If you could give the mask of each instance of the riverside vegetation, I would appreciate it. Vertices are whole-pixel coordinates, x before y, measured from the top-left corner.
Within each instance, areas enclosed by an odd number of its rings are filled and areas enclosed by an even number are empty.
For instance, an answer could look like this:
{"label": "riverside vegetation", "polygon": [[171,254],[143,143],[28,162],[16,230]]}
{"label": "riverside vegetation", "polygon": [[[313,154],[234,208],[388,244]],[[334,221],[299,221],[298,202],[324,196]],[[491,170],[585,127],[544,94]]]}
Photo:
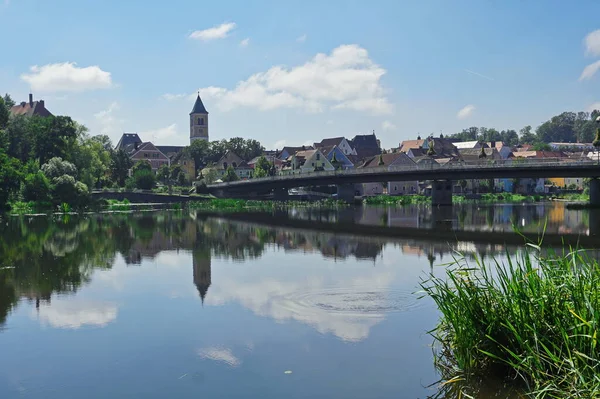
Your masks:
{"label": "riverside vegetation", "polygon": [[524,251],[516,255],[507,254],[505,262],[494,260],[490,262],[478,261],[473,266],[458,258],[447,270],[445,277],[431,277],[421,283],[426,294],[432,298],[441,312],[441,321],[431,333],[439,345],[436,355],[436,365],[441,372],[446,387],[461,386],[457,391],[469,394],[467,387],[496,378],[521,382],[524,393],[540,398],[595,398],[600,396],[600,361],[598,343],[598,330],[600,326],[600,268],[597,261],[576,250],[542,254],[539,246],[529,245]]}

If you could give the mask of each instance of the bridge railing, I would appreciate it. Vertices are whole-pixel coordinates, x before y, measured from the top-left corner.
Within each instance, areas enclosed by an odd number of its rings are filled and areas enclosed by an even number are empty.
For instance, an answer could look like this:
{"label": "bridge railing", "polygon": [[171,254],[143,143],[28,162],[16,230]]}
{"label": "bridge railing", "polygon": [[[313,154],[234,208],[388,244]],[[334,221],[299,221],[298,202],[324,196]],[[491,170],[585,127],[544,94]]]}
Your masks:
{"label": "bridge railing", "polygon": [[283,180],[288,180],[303,179],[309,177],[328,177],[378,174],[394,172],[407,172],[441,170],[464,170],[479,169],[543,167],[545,168],[558,167],[562,168],[569,167],[576,167],[597,165],[597,161],[587,158],[573,159],[563,158],[524,159],[514,158],[504,160],[500,159],[475,161],[464,161],[450,162],[443,164],[439,164],[435,161],[426,163],[375,167],[328,171],[311,172],[305,172],[256,178],[225,183],[218,183],[210,185],[212,187],[228,187],[263,182],[271,182]]}

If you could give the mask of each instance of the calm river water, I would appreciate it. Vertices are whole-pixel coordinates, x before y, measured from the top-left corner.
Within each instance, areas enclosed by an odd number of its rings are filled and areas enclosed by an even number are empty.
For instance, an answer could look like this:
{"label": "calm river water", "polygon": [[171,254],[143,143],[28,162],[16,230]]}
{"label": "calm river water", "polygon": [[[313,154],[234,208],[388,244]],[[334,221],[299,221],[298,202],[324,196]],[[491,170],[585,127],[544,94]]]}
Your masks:
{"label": "calm river water", "polygon": [[430,273],[442,274],[453,250],[461,251],[466,257],[499,255],[516,250],[524,241],[513,232],[513,225],[534,237],[544,231],[550,245],[566,238],[591,248],[600,248],[600,240],[595,237],[600,218],[587,211],[568,210],[561,204],[532,205],[458,206],[440,211],[425,207],[380,208],[376,207],[349,208],[338,211],[294,210],[273,215],[238,214],[223,218],[181,211],[58,217],[0,218],[0,398],[306,398],[425,398],[436,394],[439,376],[434,367],[429,331],[438,321],[438,312],[430,299],[419,299],[419,282]]}

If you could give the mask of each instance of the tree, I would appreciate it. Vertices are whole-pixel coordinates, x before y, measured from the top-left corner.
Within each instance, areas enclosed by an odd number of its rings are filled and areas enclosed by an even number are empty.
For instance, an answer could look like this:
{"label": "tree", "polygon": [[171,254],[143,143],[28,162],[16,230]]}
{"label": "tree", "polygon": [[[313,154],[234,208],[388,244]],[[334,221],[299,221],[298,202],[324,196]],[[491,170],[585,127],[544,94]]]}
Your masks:
{"label": "tree", "polygon": [[16,159],[8,156],[1,148],[0,151],[0,209],[6,208],[9,199],[19,188],[19,182],[21,177],[19,172],[21,168],[20,162]]}
{"label": "tree", "polygon": [[46,176],[50,179],[58,178],[64,175],[68,175],[74,177],[77,175],[77,170],[74,164],[64,160],[59,157],[54,157],[42,166],[41,169]]}
{"label": "tree", "polygon": [[133,162],[124,150],[120,149],[119,151],[115,151],[111,153],[110,170],[112,180],[118,184],[118,186],[123,187],[127,178],[129,174],[129,170],[133,167]]}
{"label": "tree", "polygon": [[384,166],[385,164],[385,162],[384,162],[382,154],[379,155],[378,166]]}
{"label": "tree", "polygon": [[209,153],[209,149],[210,143],[204,140],[194,140],[188,148],[190,156],[191,156],[195,163],[195,169],[196,167],[195,175],[199,169],[200,170],[206,165],[207,159]]}
{"label": "tree", "polygon": [[15,102],[8,93],[6,93],[3,98],[4,103],[6,108],[9,110],[14,106],[17,104]]}
{"label": "tree", "polygon": [[159,181],[165,185],[170,185],[170,180],[171,172],[168,166],[169,165],[163,164],[157,171],[157,177],[158,181]]}
{"label": "tree", "polygon": [[271,168],[271,163],[263,156],[261,156],[256,163],[254,167],[253,177],[258,178],[269,176]]}
{"label": "tree", "polygon": [[537,137],[532,131],[532,127],[529,125],[521,129],[519,133],[520,137],[519,142],[521,144],[533,144],[537,141]]}
{"label": "tree", "polygon": [[134,183],[137,188],[145,190],[149,190],[153,188],[156,182],[156,177],[152,169],[151,164],[147,161],[139,161],[133,166],[132,175]]}
{"label": "tree", "polygon": [[68,159],[69,155],[66,150],[72,148],[81,131],[77,129],[81,127],[69,117],[63,116],[52,116],[44,117],[34,116],[30,118],[31,130],[35,132],[34,137],[32,157],[40,160],[41,164],[54,157],[60,157],[64,159]]}
{"label": "tree", "polygon": [[551,148],[549,144],[542,142],[538,142],[533,145],[533,150],[538,151],[551,151]]}
{"label": "tree", "polygon": [[223,182],[230,182],[239,180],[239,178],[235,172],[234,168],[231,166],[229,166],[226,170],[226,171],[222,179]]}
{"label": "tree", "polygon": [[3,129],[7,126],[9,118],[9,111],[5,104],[4,99],[0,97],[0,129]]}
{"label": "tree", "polygon": [[42,202],[50,200],[51,190],[51,185],[46,175],[39,169],[37,172],[26,175],[21,190],[24,201],[35,201]]}
{"label": "tree", "polygon": [[430,140],[429,143],[429,148],[427,152],[428,157],[429,156],[433,156],[436,155],[436,152],[434,148],[435,144],[435,142],[434,140]]}

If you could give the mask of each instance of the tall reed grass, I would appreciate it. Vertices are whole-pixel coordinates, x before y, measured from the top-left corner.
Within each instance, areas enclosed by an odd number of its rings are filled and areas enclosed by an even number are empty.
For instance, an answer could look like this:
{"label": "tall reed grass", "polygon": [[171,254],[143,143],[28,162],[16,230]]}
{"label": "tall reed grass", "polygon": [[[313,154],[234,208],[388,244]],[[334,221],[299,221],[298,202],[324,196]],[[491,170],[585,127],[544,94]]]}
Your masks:
{"label": "tall reed grass", "polygon": [[442,314],[439,324],[431,333],[437,342],[436,364],[447,384],[483,381],[487,378],[512,380],[522,384],[525,392],[535,397],[574,398],[600,398],[600,349],[598,345],[598,330],[600,319],[600,269],[597,261],[581,251],[574,250],[561,253],[550,252],[542,255],[538,246],[531,245],[518,254],[507,254],[506,260],[488,262],[477,260],[475,265],[468,265],[464,259],[457,259],[443,277],[432,276],[420,283],[425,293],[433,299]]}

